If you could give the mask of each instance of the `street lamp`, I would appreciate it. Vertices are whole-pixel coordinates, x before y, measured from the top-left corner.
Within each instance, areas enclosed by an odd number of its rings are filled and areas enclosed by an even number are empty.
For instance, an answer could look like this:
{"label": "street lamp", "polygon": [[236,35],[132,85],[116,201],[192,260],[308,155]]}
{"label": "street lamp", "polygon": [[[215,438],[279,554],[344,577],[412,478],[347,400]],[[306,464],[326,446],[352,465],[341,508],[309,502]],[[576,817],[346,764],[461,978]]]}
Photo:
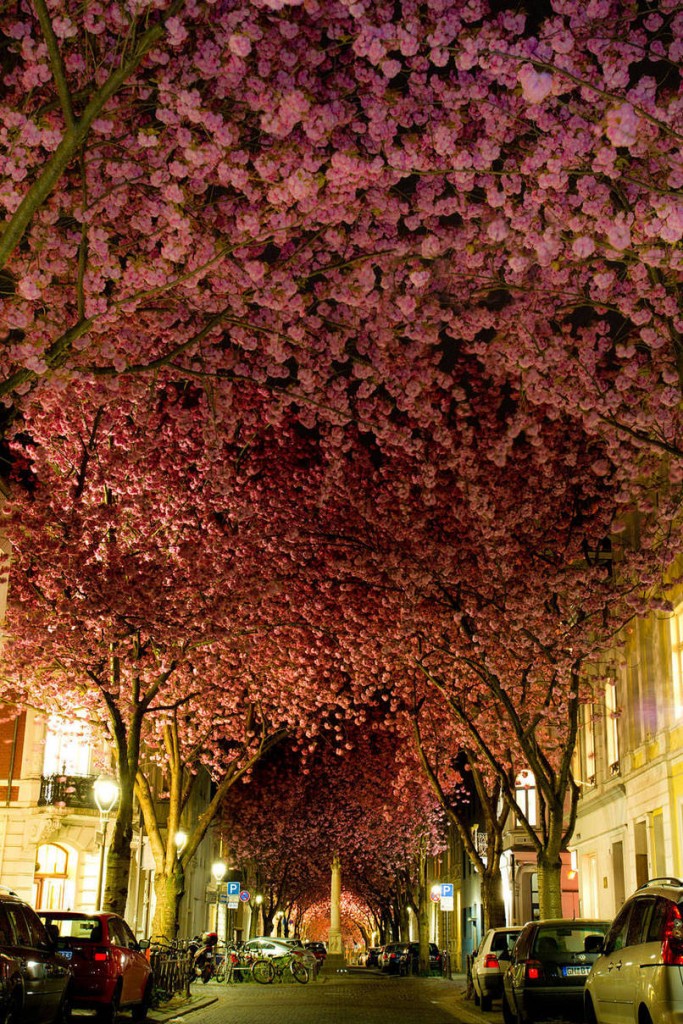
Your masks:
{"label": "street lamp", "polygon": [[[213,863],[211,870],[214,879],[216,883],[217,891],[216,914],[216,931],[219,932],[220,896],[221,884],[227,872],[227,865],[223,860],[219,860]],[[226,904],[224,911],[225,915],[224,922],[224,939],[227,947],[228,929],[228,913]]]}
{"label": "street lamp", "polygon": [[178,858],[181,855],[187,843],[188,839],[187,833],[181,830],[180,830],[175,833],[174,838],[174,842],[176,849]]}
{"label": "street lamp", "polygon": [[212,874],[219,887],[227,872],[227,866],[225,862],[220,860],[213,863],[211,870]]}
{"label": "street lamp", "polygon": [[107,830],[109,817],[119,797],[119,787],[116,780],[101,774],[95,781],[93,787],[94,797],[100,816],[100,821],[102,832],[102,843],[100,855],[96,908],[100,910],[102,899],[103,891]]}

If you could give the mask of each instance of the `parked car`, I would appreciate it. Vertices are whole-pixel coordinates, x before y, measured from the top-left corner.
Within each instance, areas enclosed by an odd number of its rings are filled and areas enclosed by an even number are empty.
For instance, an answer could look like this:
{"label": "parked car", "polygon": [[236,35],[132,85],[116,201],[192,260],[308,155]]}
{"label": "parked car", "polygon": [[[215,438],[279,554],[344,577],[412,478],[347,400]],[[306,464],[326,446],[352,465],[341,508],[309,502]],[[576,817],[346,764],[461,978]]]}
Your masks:
{"label": "parked car", "polygon": [[65,1024],[69,1020],[72,973],[68,962],[59,954],[44,925],[30,906],[10,891],[4,889],[0,894],[0,1005],[3,1011],[2,1020],[29,1021],[33,1024]]}
{"label": "parked car", "polygon": [[641,886],[624,904],[615,918],[601,946],[586,983],[584,999],[586,1021],[591,1024],[670,1024],[683,1021],[683,881],[672,878],[656,878]]}
{"label": "parked car", "polygon": [[278,957],[293,952],[314,975],[318,969],[318,961],[314,954],[303,947],[299,941],[277,937],[267,937],[263,936],[251,939],[244,943],[243,947],[246,952],[259,957]]}
{"label": "parked car", "polygon": [[313,941],[309,941],[304,944],[304,948],[311,952],[319,962],[321,966],[327,955],[327,949],[324,942]]}
{"label": "parked car", "polygon": [[404,974],[407,970],[404,951],[406,945],[402,943],[389,943],[383,947],[381,952],[378,957],[378,966],[383,972],[391,974]]}
{"label": "parked car", "polygon": [[[583,988],[592,965],[597,958],[596,943],[601,943],[610,926],[610,921],[587,919],[547,919],[527,923],[523,928],[510,954],[510,960],[503,977],[503,1017],[506,1024],[517,1024],[549,1019],[552,1015],[583,1019]],[[507,955],[502,951],[500,959]]]}
{"label": "parked car", "polygon": [[365,963],[365,967],[378,967],[378,956],[383,947],[379,946],[373,946],[368,948]]}
{"label": "parked car", "polygon": [[96,1010],[99,1022],[113,1022],[120,1008],[129,1008],[134,1022],[145,1021],[152,994],[152,974],[150,965],[143,951],[150,945],[146,939],[138,942],[126,921],[116,914],[101,912],[91,914],[82,912],[51,910],[38,912],[62,957],[67,958],[73,973],[71,1000],[73,1008]]}
{"label": "parked car", "polygon": [[498,999],[502,996],[503,986],[503,971],[509,961],[504,958],[501,963],[498,954],[511,952],[522,930],[522,926],[510,926],[490,929],[486,932],[478,949],[473,957],[471,970],[474,999],[475,1005],[480,1006],[485,1011],[491,1010],[492,999]]}
{"label": "parked car", "polygon": [[[411,942],[403,946],[403,955],[404,969],[403,973],[418,973],[419,967],[419,942]],[[433,942],[429,944],[429,967],[430,973],[441,974],[443,965],[443,959],[437,945]]]}

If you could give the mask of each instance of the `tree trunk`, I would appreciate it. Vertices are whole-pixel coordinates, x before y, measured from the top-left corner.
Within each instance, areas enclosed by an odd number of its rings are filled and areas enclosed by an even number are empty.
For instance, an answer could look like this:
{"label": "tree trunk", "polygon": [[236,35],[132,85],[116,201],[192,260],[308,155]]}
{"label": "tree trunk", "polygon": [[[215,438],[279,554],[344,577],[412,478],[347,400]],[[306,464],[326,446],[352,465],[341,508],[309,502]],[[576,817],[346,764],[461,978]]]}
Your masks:
{"label": "tree trunk", "polygon": [[487,864],[481,879],[481,895],[483,911],[483,931],[493,927],[502,927],[506,926],[505,911],[502,889],[502,878],[500,870],[500,862],[498,861],[493,864]]}
{"label": "tree trunk", "polygon": [[426,853],[422,852],[419,869],[417,915],[419,950],[419,961],[418,972],[420,976],[429,976],[430,971],[429,948],[429,914],[430,900],[428,894],[427,863]]}
{"label": "tree trunk", "polygon": [[102,909],[125,916],[128,893],[131,859],[132,823],[121,823],[118,819],[114,826],[111,844],[108,853],[105,868],[105,881],[102,902]]}
{"label": "tree trunk", "polygon": [[561,859],[559,853],[546,848],[538,857],[537,863],[539,894],[539,905],[541,918],[562,917],[561,876]]}
{"label": "tree trunk", "polygon": [[156,901],[151,930],[153,936],[160,938],[167,942],[171,942],[176,938],[178,929],[178,913],[180,901],[184,892],[184,873],[179,861],[176,870],[168,875],[155,873],[154,884]]}

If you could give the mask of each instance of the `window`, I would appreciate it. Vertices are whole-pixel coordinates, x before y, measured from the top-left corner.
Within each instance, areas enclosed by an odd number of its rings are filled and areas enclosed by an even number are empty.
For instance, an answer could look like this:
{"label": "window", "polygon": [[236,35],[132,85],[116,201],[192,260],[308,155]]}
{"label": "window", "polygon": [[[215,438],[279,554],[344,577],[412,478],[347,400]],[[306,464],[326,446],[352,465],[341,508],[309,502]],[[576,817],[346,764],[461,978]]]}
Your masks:
{"label": "window", "polygon": [[68,853],[64,848],[55,844],[44,844],[38,847],[34,880],[34,903],[36,907],[47,910],[62,909],[67,903],[69,885],[68,880]]}
{"label": "window", "polygon": [[592,704],[583,705],[583,744],[584,762],[582,768],[582,779],[590,785],[595,785],[596,778],[595,757],[595,738],[594,715],[594,708]]}
{"label": "window", "polygon": [[670,620],[670,632],[672,655],[672,679],[673,683],[672,706],[673,718],[675,722],[683,716],[683,605],[679,605]]}
{"label": "window", "polygon": [[[535,779],[533,773],[525,769],[519,773],[515,781],[515,795],[516,801],[519,807],[524,814],[528,823],[533,827],[537,826],[537,816],[536,793]],[[517,820],[517,826],[521,825],[521,821]]]}
{"label": "window", "polygon": [[634,901],[629,923],[628,932],[626,942],[628,946],[642,943],[645,939],[648,933],[653,912],[655,908],[655,898],[642,898]]}
{"label": "window", "polygon": [[605,942],[605,953],[608,954],[622,949],[626,944],[631,907],[629,904],[619,913],[613,922],[607,934]]}
{"label": "window", "polygon": [[43,775],[66,775],[83,776],[89,774],[92,737],[92,730],[88,722],[78,717],[68,720],[58,715],[50,715],[48,719],[48,728],[46,736],[43,769]]}
{"label": "window", "polygon": [[619,774],[619,745],[618,726],[619,710],[617,700],[617,687],[615,679],[614,683],[608,683],[605,689],[605,711],[607,764],[610,775]]}

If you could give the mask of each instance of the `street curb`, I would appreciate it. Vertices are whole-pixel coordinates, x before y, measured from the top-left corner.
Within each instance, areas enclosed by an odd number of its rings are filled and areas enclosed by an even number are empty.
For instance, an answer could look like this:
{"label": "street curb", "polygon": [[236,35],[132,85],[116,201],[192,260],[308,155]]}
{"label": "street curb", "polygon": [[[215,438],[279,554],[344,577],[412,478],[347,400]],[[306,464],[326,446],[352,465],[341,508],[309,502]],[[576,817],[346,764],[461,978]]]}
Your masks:
{"label": "street curb", "polygon": [[173,1008],[168,1010],[168,1012],[164,1012],[159,1009],[149,1011],[147,1015],[147,1021],[153,1024],[162,1024],[167,1021],[180,1019],[186,1015],[198,1011],[218,1002],[218,997],[213,997],[200,1000],[195,1002],[191,1001],[177,1005]]}

